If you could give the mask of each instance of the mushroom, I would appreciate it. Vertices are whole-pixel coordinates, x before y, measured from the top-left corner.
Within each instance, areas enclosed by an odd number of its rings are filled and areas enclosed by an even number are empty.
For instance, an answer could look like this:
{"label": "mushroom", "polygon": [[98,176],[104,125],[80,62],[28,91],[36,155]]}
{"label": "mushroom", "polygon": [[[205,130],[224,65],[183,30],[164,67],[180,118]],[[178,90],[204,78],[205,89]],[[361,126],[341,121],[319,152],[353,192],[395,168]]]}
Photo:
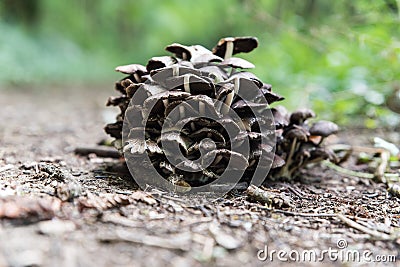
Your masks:
{"label": "mushroom", "polygon": [[154,57],[149,60],[146,66],[146,68],[149,73],[153,70],[154,70],[170,66],[175,64],[177,61],[176,59],[170,56],[161,56],[159,57]]}
{"label": "mushroom", "polygon": [[216,46],[212,49],[212,52],[216,55],[222,57],[226,59],[230,58],[231,56],[242,52],[246,53],[251,51],[257,47],[258,46],[258,42],[257,38],[253,37],[237,37],[235,38],[231,37],[228,37],[220,39]]}
{"label": "mushroom", "polygon": [[244,78],[252,81],[258,88],[262,88],[263,87],[263,83],[257,76],[250,72],[244,71],[238,71],[240,72],[236,72],[230,76],[230,78],[237,77]]}
{"label": "mushroom", "polygon": [[130,75],[134,77],[136,83],[138,83],[142,82],[142,76],[147,74],[147,70],[146,67],[140,64],[128,64],[130,65],[125,65],[119,66],[115,68],[115,71]]}
{"label": "mushroom", "polygon": [[311,127],[309,130],[311,136],[320,136],[321,138],[317,145],[320,145],[326,137],[330,136],[329,135],[337,133],[339,131],[339,127],[334,123],[329,121],[321,120],[322,121],[315,122]]}
{"label": "mushroom", "polygon": [[300,126],[296,125],[294,125],[290,128],[284,133],[284,137],[290,142],[290,146],[288,155],[286,159],[286,163],[281,172],[281,176],[287,178],[291,178],[291,173],[289,172],[289,168],[291,164],[293,161],[293,156],[295,152],[298,148],[298,142],[306,142],[308,139],[309,134],[305,129]]}
{"label": "mushroom", "polygon": [[168,89],[181,89],[186,92],[196,95],[197,94],[201,94],[211,96],[215,96],[215,88],[212,82],[202,77],[192,74],[183,74],[185,75],[170,77],[165,80],[165,84]]}
{"label": "mushroom", "polygon": [[[243,170],[247,168],[248,166],[248,162],[246,158],[241,154],[236,152],[225,149],[217,149],[219,150],[215,150],[211,151],[204,155],[204,156],[201,160],[201,164],[203,168],[207,168],[209,166],[215,166],[221,162],[222,160],[230,162],[229,163],[230,169],[237,170]],[[224,164],[225,168],[229,164]]]}
{"label": "mushroom", "polygon": [[223,59],[225,60],[221,62],[220,65],[234,68],[247,69],[255,68],[255,65],[248,61],[240,58],[234,57],[229,57],[231,58]]}
{"label": "mushroom", "polygon": [[181,59],[189,61],[191,59],[192,55],[192,51],[193,51],[192,47],[191,47],[177,43],[172,43],[174,44],[168,45],[165,49],[165,50],[172,53],[177,57]]}
{"label": "mushroom", "polygon": [[299,125],[303,124],[304,121],[310,118],[312,118],[316,116],[314,112],[312,110],[305,108],[304,109],[300,109],[292,113],[290,117],[290,124],[294,124]]}
{"label": "mushroom", "polygon": [[287,110],[282,106],[277,106],[273,108],[272,107],[271,111],[274,118],[275,126],[276,129],[281,129],[288,125],[289,123],[288,114],[289,114]]}

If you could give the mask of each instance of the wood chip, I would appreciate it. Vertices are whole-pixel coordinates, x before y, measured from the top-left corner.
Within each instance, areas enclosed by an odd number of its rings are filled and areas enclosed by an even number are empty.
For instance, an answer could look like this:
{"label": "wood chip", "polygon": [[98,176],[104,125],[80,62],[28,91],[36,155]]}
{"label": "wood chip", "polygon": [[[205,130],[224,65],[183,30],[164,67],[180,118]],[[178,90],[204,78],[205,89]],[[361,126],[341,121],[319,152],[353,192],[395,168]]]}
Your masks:
{"label": "wood chip", "polygon": [[218,224],[214,223],[210,225],[209,230],[212,234],[213,235],[215,240],[218,244],[226,249],[231,250],[239,248],[241,246],[241,242],[235,238],[233,236],[223,232],[217,225]]}

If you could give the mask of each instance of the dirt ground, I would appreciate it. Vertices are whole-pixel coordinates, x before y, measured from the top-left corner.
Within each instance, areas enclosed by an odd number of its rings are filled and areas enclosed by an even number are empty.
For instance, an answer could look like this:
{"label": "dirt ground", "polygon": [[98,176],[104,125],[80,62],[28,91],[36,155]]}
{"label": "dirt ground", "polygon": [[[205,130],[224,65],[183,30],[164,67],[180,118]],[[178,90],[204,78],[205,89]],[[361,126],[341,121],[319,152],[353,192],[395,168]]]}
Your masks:
{"label": "dirt ground", "polygon": [[[118,159],[74,155],[74,148],[82,146],[95,146],[97,142],[107,137],[101,128],[113,113],[103,105],[112,91],[106,88],[86,90],[79,88],[64,90],[0,90],[0,266],[268,266],[281,266],[287,260],[296,266],[321,265],[319,260],[294,261],[296,257],[305,251],[321,254],[325,250],[323,263],[330,266],[360,266],[356,254],[366,261],[374,261],[374,265],[381,265],[383,260],[387,266],[398,266],[400,241],[400,200],[388,193],[385,185],[363,178],[341,174],[325,166],[314,166],[293,183],[275,182],[267,184],[264,189],[278,198],[272,207],[248,199],[245,193],[237,191],[213,203],[187,204],[178,198],[150,188],[143,193],[128,177],[109,168],[118,164]],[[354,130],[340,134],[333,142],[350,142],[368,146],[371,136],[381,136],[399,143],[399,134],[380,131],[360,133]],[[263,262],[258,257],[268,258]],[[357,258],[346,258],[350,254]]]}

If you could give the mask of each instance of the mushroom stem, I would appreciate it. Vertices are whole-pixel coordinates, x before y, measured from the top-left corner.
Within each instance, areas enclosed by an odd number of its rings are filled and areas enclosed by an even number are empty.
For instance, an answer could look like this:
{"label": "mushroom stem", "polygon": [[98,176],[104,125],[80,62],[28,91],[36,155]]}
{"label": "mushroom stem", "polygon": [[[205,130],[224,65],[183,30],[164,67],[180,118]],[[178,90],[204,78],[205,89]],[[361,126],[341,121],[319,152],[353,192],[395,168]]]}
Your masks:
{"label": "mushroom stem", "polygon": [[182,52],[182,58],[183,60],[187,60],[187,54],[184,52]]}
{"label": "mushroom stem", "polygon": [[205,113],[205,104],[203,102],[199,102],[199,111],[200,115],[204,115]]}
{"label": "mushroom stem", "polygon": [[172,74],[175,78],[175,76],[179,76],[179,66],[176,64],[175,63],[172,67]]}
{"label": "mushroom stem", "polygon": [[292,143],[291,146],[288,157],[286,159],[286,163],[280,173],[280,176],[283,177],[287,178],[291,178],[291,172],[289,171],[289,167],[292,162],[292,158],[296,147],[297,139],[298,138],[294,138]]}
{"label": "mushroom stem", "polygon": [[226,47],[226,49],[224,57],[225,60],[231,58],[231,57],[233,53],[234,45],[233,41],[228,41]]}
{"label": "mushroom stem", "polygon": [[184,78],[184,88],[185,92],[191,93],[190,92],[190,82],[189,84],[190,77],[189,75],[185,75]]}
{"label": "mushroom stem", "polygon": [[179,111],[181,118],[185,118],[185,111],[183,106],[179,106]]}
{"label": "mushroom stem", "polygon": [[234,80],[234,87],[232,91],[228,94],[224,103],[225,103],[225,106],[222,107],[221,113],[223,114],[227,114],[229,111],[231,105],[233,101],[234,96],[239,90],[240,85],[240,81],[239,77],[236,77]]}
{"label": "mushroom stem", "polygon": [[133,75],[135,79],[137,82],[138,83],[142,82],[141,81],[141,78],[139,74],[138,73],[134,73]]}

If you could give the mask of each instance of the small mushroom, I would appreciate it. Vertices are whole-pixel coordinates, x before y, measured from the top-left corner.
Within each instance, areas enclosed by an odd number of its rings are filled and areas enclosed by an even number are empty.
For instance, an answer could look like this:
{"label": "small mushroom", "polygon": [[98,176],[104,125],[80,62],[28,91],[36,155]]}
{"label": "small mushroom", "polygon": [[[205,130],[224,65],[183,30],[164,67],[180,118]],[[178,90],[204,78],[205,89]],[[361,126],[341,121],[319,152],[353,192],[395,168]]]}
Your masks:
{"label": "small mushroom", "polygon": [[142,76],[147,74],[147,70],[146,67],[140,64],[128,64],[130,65],[125,65],[116,67],[115,70],[115,71],[130,75],[134,77],[134,78],[137,83],[142,82]]}
{"label": "small mushroom", "polygon": [[272,107],[271,111],[274,118],[275,126],[276,129],[281,129],[289,124],[288,114],[289,114],[285,107],[281,106],[277,106],[273,108]]}
{"label": "small mushroom", "polygon": [[292,113],[290,117],[290,124],[294,124],[299,125],[303,124],[306,119],[312,118],[316,116],[314,112],[312,110],[305,108],[304,109],[300,109]]}
{"label": "small mushroom", "polygon": [[165,50],[172,53],[177,57],[181,59],[189,61],[191,59],[192,55],[193,48],[188,46],[177,43],[172,43],[174,44],[168,45],[165,49]]}
{"label": "small mushroom", "polygon": [[298,142],[306,142],[308,139],[309,134],[305,129],[300,126],[294,124],[291,128],[284,133],[284,137],[288,139],[291,143],[288,155],[286,159],[286,163],[281,172],[281,176],[287,178],[291,178],[291,173],[289,170],[289,166],[290,168],[292,161],[293,163],[293,156],[295,152],[298,148]]}
{"label": "small mushroom", "polygon": [[321,138],[317,145],[319,145],[323,142],[324,138],[328,137],[329,135],[337,133],[339,131],[339,127],[334,123],[329,121],[321,120],[322,121],[315,122],[311,127],[309,130],[311,136],[320,136]]}
{"label": "small mushroom", "polygon": [[255,68],[255,65],[248,61],[240,58],[234,57],[230,57],[221,62],[220,65],[234,68],[247,69]]}
{"label": "small mushroom", "polygon": [[216,46],[212,49],[212,52],[216,55],[222,57],[226,59],[230,58],[231,56],[242,52],[246,53],[251,51],[257,47],[258,46],[258,42],[257,38],[253,37],[228,37],[220,39]]}
{"label": "small mushroom", "polygon": [[[241,154],[236,152],[225,149],[217,149],[219,150],[214,150],[209,152],[205,154],[201,161],[202,163],[203,168],[207,168],[209,166],[214,166],[218,164],[223,160],[224,161],[228,161],[231,168],[229,169],[238,170],[243,170],[247,168],[248,166],[248,162],[246,158]],[[224,164],[225,168],[228,164]]]}
{"label": "small mushroom", "polygon": [[178,61],[174,58],[169,56],[162,56],[158,57],[154,57],[149,60],[146,66],[146,68],[149,73],[154,70],[170,66],[175,64]]}
{"label": "small mushroom", "polygon": [[250,72],[244,71],[240,71],[238,72],[234,72],[236,73],[232,74],[230,78],[237,77],[244,78],[252,81],[258,88],[262,88],[263,87],[263,83],[257,76]]}
{"label": "small mushroom", "polygon": [[208,128],[203,128],[199,130],[194,132],[189,135],[190,138],[196,140],[201,140],[205,138],[209,138],[218,143],[225,144],[225,139],[222,134],[214,129]]}
{"label": "small mushroom", "polygon": [[177,149],[181,149],[179,150],[186,156],[191,143],[191,141],[186,137],[179,133],[179,132],[172,131],[170,132],[164,132],[161,136],[157,142],[159,146],[161,144],[164,154],[172,156],[175,156],[180,153],[177,153]]}
{"label": "small mushroom", "polygon": [[216,66],[213,65],[209,66],[209,65],[198,69],[202,71],[202,72],[206,72],[209,73],[209,77],[213,77],[214,79],[214,83],[218,83],[228,79],[228,75],[221,67],[216,65]]}
{"label": "small mushroom", "polygon": [[164,81],[168,89],[181,89],[186,92],[196,95],[197,94],[201,94],[211,96],[215,96],[215,88],[212,82],[202,77],[192,74],[187,74],[168,78]]}

